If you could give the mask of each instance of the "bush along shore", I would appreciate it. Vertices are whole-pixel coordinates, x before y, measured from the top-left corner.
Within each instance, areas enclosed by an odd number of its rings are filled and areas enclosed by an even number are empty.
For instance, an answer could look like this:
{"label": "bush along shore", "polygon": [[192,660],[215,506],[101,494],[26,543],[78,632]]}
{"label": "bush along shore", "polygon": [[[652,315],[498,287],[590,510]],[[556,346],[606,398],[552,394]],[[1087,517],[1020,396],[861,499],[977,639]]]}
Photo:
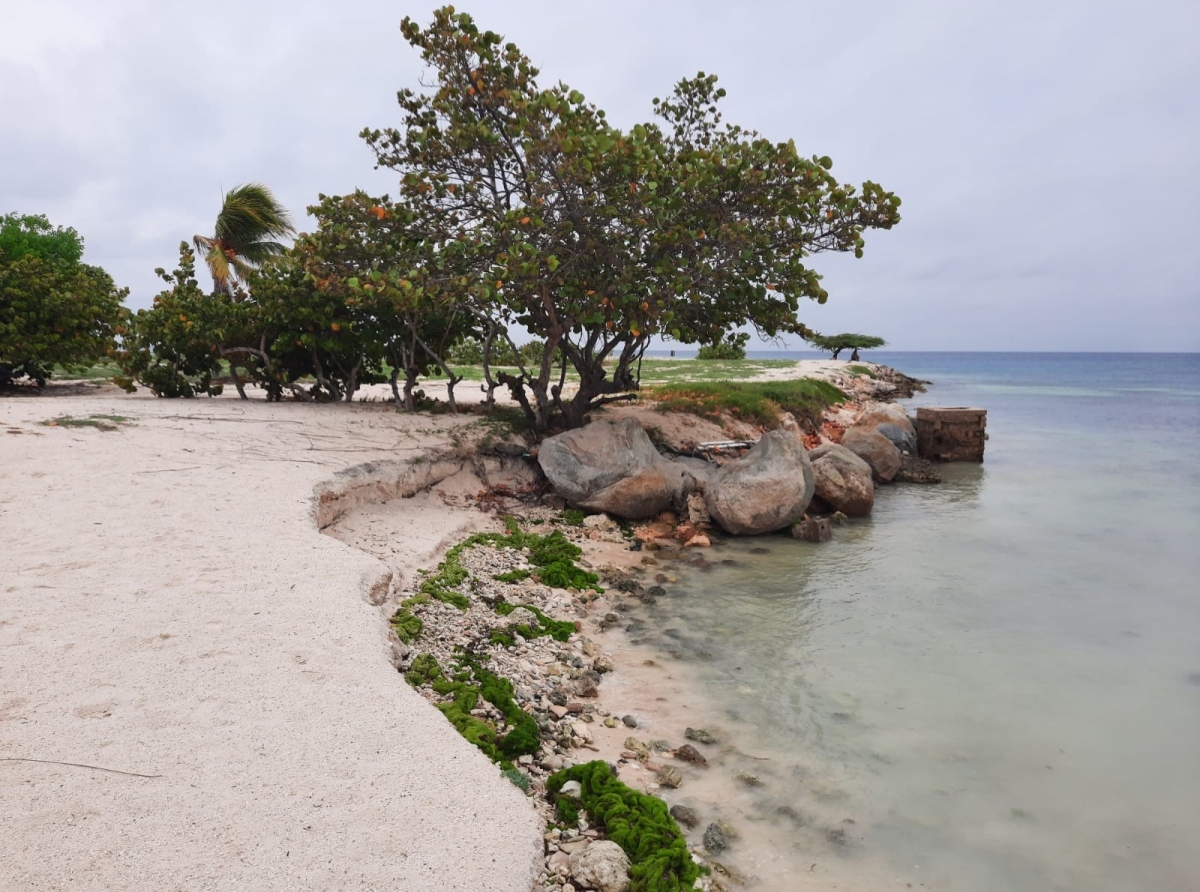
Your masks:
{"label": "bush along shore", "polygon": [[[521,522],[506,516],[504,533],[478,533],[452,548],[436,568],[419,577],[390,620],[401,645],[399,666],[407,682],[438,708],[463,736],[495,762],[504,775],[527,794],[546,820],[544,887],[548,890],[594,889],[604,892],[662,892],[712,886],[707,865],[689,850],[686,839],[664,801],[623,783],[618,766],[599,759],[592,733],[597,726],[625,727],[598,704],[598,685],[614,664],[595,641],[583,634],[582,617],[602,611],[601,629],[621,624],[627,598],[652,598],[617,568],[605,568],[606,578],[617,586],[607,591],[572,539],[588,535],[638,547],[629,530],[600,515],[583,527],[577,514],[538,507],[525,512]],[[628,756],[659,772],[668,786],[679,776],[675,768],[653,765],[650,746],[630,737]]]}

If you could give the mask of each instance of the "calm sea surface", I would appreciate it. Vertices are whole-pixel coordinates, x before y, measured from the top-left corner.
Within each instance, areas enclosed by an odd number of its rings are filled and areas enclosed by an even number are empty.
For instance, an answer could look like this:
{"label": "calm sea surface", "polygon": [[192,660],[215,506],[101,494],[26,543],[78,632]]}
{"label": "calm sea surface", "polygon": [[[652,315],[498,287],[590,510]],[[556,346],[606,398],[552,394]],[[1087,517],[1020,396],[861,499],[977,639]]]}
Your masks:
{"label": "calm sea surface", "polygon": [[758,752],[764,786],[726,814],[744,827],[775,827],[775,866],[756,868],[787,878],[778,888],[815,888],[858,875],[869,888],[1115,892],[1200,890],[1200,355],[878,353],[868,357],[934,383],[910,405],[980,406],[989,410],[986,463],[945,465],[942,485],[881,487],[872,518],[836,529],[833,543],[816,546],[779,537],[727,543],[711,555],[738,563],[684,572],[677,590],[660,601],[659,647],[697,656],[690,663],[705,697],[723,717],[726,732]]}

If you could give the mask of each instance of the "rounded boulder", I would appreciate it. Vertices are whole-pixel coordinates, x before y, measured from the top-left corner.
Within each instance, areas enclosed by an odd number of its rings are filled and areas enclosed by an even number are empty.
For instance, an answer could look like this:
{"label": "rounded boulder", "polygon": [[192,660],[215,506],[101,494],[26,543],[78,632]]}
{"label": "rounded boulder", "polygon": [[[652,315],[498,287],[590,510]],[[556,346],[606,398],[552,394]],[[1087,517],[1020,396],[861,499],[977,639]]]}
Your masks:
{"label": "rounded boulder", "polygon": [[758,535],[777,531],[790,526],[802,517],[813,497],[815,486],[812,465],[800,439],[792,431],[777,430],[766,433],[745,456],[723,466],[711,475],[705,494],[706,508],[711,518],[729,533],[736,535]]}

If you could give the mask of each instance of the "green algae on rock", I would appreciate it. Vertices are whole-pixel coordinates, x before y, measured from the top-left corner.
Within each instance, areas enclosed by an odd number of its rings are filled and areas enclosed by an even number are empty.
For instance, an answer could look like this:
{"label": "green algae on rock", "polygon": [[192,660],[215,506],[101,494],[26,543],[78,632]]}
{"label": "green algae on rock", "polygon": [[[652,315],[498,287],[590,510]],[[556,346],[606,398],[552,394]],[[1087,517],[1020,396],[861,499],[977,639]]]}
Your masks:
{"label": "green algae on rock", "polygon": [[[626,852],[631,862],[631,892],[680,892],[691,888],[703,869],[693,861],[684,838],[663,800],[636,791],[619,780],[606,762],[596,760],[559,771],[547,780],[547,792],[555,797],[567,781],[578,780],[582,788],[580,802],[595,823]],[[559,797],[555,807],[564,800]]]}

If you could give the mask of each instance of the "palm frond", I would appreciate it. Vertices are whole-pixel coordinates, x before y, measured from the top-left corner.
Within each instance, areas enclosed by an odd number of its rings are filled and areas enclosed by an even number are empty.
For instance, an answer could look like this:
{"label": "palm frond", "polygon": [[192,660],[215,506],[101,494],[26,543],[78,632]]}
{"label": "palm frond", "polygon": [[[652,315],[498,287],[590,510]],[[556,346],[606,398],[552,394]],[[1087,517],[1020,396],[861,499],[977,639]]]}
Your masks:
{"label": "palm frond", "polygon": [[[231,290],[233,280],[237,278],[237,274],[234,259],[229,256],[219,240],[203,238],[206,245],[205,261],[214,282],[215,291],[227,292]],[[204,237],[197,236],[197,246],[200,247],[200,239]]]}

